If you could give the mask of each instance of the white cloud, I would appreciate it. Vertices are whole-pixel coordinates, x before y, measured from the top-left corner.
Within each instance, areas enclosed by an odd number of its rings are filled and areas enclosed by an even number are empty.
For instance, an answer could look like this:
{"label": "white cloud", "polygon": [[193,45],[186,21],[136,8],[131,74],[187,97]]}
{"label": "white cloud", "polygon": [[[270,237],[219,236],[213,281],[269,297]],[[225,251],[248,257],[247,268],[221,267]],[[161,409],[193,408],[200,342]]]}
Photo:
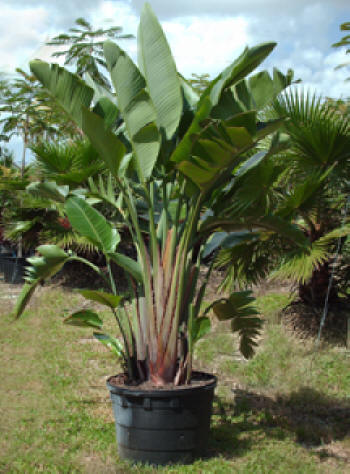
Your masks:
{"label": "white cloud", "polygon": [[[200,17],[190,16],[162,22],[163,28],[168,40],[178,68],[182,74],[190,76],[192,72],[215,74],[236,57],[248,41],[248,22],[242,17],[220,18]],[[139,18],[134,12],[129,4],[119,2],[105,1],[94,16],[95,24],[98,25],[108,18],[114,18],[116,23],[123,26],[123,32],[137,35],[137,29],[139,22]],[[137,62],[137,42],[128,40],[120,41],[121,47],[125,48],[132,58]],[[219,43],[220,48],[216,47]]]}
{"label": "white cloud", "polygon": [[216,74],[236,58],[243,48],[249,41],[248,32],[248,24],[244,18],[220,18],[212,19],[208,17],[197,18],[195,17],[179,19],[171,21],[164,22],[163,27],[166,34],[179,70],[184,76],[189,76],[193,73],[208,73],[212,75]]}
{"label": "white cloud", "polygon": [[84,17],[89,14],[92,10],[99,8],[103,1],[104,0],[0,0],[1,10],[8,6],[20,12],[24,9],[35,8],[39,9],[40,8],[44,9],[50,19],[50,24],[46,25],[46,31],[50,29],[52,23],[54,29],[58,25],[61,29],[71,27],[74,20],[79,17]]}
{"label": "white cloud", "polygon": [[[341,36],[331,39],[329,34],[330,26],[335,16],[340,14],[348,3],[344,0],[317,1],[295,0],[289,3],[278,0],[239,0],[179,0],[172,2],[161,0],[151,0],[152,7],[164,18],[162,22],[179,69],[186,77],[193,73],[208,73],[214,76],[238,55],[246,44],[252,45],[262,41],[277,40],[278,46],[263,67],[276,66],[282,70],[293,68],[304,81],[319,87],[321,94],[337,93],[346,95],[350,86],[342,81],[349,73],[345,69],[334,71],[334,67],[346,59],[343,50],[331,50],[330,44]],[[50,61],[52,49],[44,45],[47,38],[71,27],[78,16],[84,16],[96,26],[112,24],[121,25],[125,33],[136,33],[143,0],[87,0],[83,1],[59,0],[9,0],[0,0],[2,4],[2,14],[0,18],[0,29],[2,36],[0,47],[1,69],[13,69],[17,66],[25,67],[29,59],[37,56]],[[124,40],[120,43],[136,61],[137,41]]]}
{"label": "white cloud", "polygon": [[3,6],[1,10],[0,23],[0,30],[2,34],[0,52],[0,65],[1,70],[9,72],[14,70],[17,67],[23,67],[26,60],[30,55],[35,47],[43,41],[45,36],[46,24],[48,18],[47,11],[42,7],[33,7],[20,9],[8,6]]}
{"label": "white cloud", "polygon": [[[295,69],[295,77],[303,79],[303,87],[316,91],[320,94],[336,97],[350,97],[350,83],[343,80],[350,75],[349,68],[334,70],[335,66],[350,59],[345,54],[345,49],[332,49],[330,45],[342,37],[337,24],[346,20],[349,11],[348,0],[249,0],[149,0],[160,19],[174,55],[179,71],[188,77],[193,73],[209,73],[212,77],[238,56],[246,44],[253,45],[263,41],[277,41],[278,45],[262,66],[267,69],[275,66],[284,72],[289,68]],[[47,39],[72,27],[77,17],[84,17],[95,26],[119,25],[123,27],[123,32],[136,34],[139,21],[139,16],[144,0],[0,0],[1,11],[0,22],[1,39],[0,46],[0,70],[13,70],[17,65],[25,69],[29,60],[36,56],[51,62],[52,48],[44,46]],[[120,43],[136,62],[137,41],[123,39]],[[20,153],[17,139],[16,155]]]}
{"label": "white cloud", "polygon": [[[229,16],[245,15],[265,18],[289,16],[293,15],[298,18],[305,7],[307,8],[321,5],[330,9],[334,9],[339,8],[348,9],[349,5],[347,0],[295,0],[291,1],[283,0],[214,0],[178,0],[174,1],[158,0],[148,0],[152,7],[161,18],[172,18],[193,15],[197,16],[210,14],[212,16],[230,15]],[[140,12],[145,0],[131,0],[129,2],[136,11]],[[274,24],[271,27],[272,31],[276,25]],[[310,22],[313,20],[311,16]]]}
{"label": "white cloud", "polygon": [[295,78],[302,78],[302,87],[315,92],[320,95],[337,98],[341,97],[345,98],[350,96],[350,83],[345,81],[349,74],[349,69],[344,68],[335,70],[335,66],[350,59],[346,57],[345,48],[338,50],[330,50],[330,53],[325,55],[318,48],[310,48],[301,52],[295,51],[281,60],[280,65],[282,70],[291,67],[295,70]]}

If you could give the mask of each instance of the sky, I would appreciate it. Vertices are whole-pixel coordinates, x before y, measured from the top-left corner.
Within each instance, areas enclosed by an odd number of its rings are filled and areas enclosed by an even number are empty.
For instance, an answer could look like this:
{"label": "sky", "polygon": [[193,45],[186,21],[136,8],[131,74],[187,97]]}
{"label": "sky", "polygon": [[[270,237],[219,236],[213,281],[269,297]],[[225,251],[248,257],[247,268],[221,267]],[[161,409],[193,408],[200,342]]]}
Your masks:
{"label": "sky", "polygon": [[[208,73],[212,78],[237,57],[246,45],[252,46],[265,41],[276,41],[278,46],[262,66],[270,70],[274,65],[283,72],[290,68],[294,69],[296,78],[301,78],[304,87],[325,96],[350,97],[350,82],[343,81],[350,75],[349,68],[333,69],[339,64],[349,60],[344,48],[335,49],[330,46],[346,33],[339,30],[339,24],[350,20],[350,0],[149,0],[152,7],[160,20],[169,42],[179,71],[186,77],[196,74]],[[44,45],[46,41],[56,35],[67,31],[78,17],[84,17],[96,27],[116,25],[123,27],[123,32],[136,34],[143,0],[0,0],[0,71],[12,73],[17,66],[27,70],[29,60],[39,57],[48,61],[58,61],[51,58],[52,49]],[[119,43],[136,60],[136,40],[124,40]]]}

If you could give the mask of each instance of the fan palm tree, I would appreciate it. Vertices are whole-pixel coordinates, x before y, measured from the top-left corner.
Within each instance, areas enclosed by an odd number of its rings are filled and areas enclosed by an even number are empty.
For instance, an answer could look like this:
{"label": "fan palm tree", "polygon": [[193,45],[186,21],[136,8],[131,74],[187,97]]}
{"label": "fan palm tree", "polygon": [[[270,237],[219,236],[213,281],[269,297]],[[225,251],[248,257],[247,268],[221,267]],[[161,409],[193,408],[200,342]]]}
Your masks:
{"label": "fan palm tree", "polygon": [[34,171],[38,176],[41,181],[47,180],[54,181],[59,185],[69,185],[72,189],[87,186],[88,178],[93,177],[102,169],[102,161],[87,139],[76,139],[73,143],[71,140],[58,142],[52,141],[42,141],[36,144],[31,147],[35,160],[33,165]]}
{"label": "fan palm tree", "polygon": [[[315,95],[305,94],[299,91],[282,94],[265,114],[276,117],[286,117],[283,130],[288,138],[288,147],[277,159],[264,161],[244,176],[245,186],[239,188],[239,179],[220,201],[230,198],[234,203],[229,212],[238,217],[261,210],[263,206],[267,215],[271,213],[293,222],[307,237],[311,245],[309,249],[282,244],[279,237],[265,233],[247,233],[231,246],[229,238],[223,241],[224,249],[219,256],[219,265],[228,265],[225,285],[229,284],[238,276],[243,284],[255,283],[260,277],[265,276],[272,267],[278,267],[273,276],[290,278],[299,283],[299,295],[302,301],[309,304],[320,305],[324,303],[330,277],[332,258],[336,240],[349,234],[349,226],[344,224],[341,213],[349,193],[350,151],[349,119],[335,110]],[[264,197],[252,192],[257,182],[262,183],[265,190]],[[332,288],[329,300],[337,298],[337,288]],[[255,267],[251,266],[252,254]]]}

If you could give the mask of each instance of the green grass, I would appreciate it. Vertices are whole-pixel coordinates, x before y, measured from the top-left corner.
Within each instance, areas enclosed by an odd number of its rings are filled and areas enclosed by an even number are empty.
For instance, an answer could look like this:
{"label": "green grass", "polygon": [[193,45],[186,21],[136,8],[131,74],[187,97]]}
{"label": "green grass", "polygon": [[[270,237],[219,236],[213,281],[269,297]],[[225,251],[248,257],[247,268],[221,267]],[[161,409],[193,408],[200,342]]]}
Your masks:
{"label": "green grass", "polygon": [[[0,402],[0,472],[7,473],[138,473],[170,472],[177,473],[339,473],[350,472],[347,463],[350,457],[349,418],[349,396],[350,392],[349,353],[339,348],[326,346],[314,354],[312,343],[298,340],[286,333],[282,326],[274,324],[279,309],[289,302],[285,295],[271,294],[261,297],[258,302],[259,308],[268,319],[257,355],[250,362],[244,362],[237,353],[237,340],[228,331],[226,325],[215,325],[215,330],[198,344],[196,354],[196,367],[217,373],[220,381],[213,413],[212,434],[207,459],[197,461],[191,465],[160,468],[132,465],[118,460],[112,412],[105,383],[106,376],[119,372],[118,364],[102,346],[90,339],[91,331],[63,325],[61,316],[82,304],[81,296],[67,291],[42,289],[22,318],[14,324],[8,314],[14,301],[2,296],[0,287],[2,330],[0,337],[1,369]],[[104,318],[109,326],[108,317],[105,312]]]}

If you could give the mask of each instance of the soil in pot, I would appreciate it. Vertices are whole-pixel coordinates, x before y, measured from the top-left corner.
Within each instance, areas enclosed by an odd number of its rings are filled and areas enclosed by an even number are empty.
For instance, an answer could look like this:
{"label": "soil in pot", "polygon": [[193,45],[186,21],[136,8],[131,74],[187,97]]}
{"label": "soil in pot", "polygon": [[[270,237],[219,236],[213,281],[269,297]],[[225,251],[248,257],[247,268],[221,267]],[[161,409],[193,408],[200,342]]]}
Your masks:
{"label": "soil in pot", "polygon": [[155,387],[149,383],[134,386],[125,384],[125,378],[122,374],[108,379],[107,383],[110,393],[114,411],[119,455],[123,459],[152,464],[191,463],[197,458],[206,456],[210,427],[210,421],[214,391],[216,384],[216,377],[207,373],[194,372],[190,385],[178,386],[167,386],[163,388]]}

